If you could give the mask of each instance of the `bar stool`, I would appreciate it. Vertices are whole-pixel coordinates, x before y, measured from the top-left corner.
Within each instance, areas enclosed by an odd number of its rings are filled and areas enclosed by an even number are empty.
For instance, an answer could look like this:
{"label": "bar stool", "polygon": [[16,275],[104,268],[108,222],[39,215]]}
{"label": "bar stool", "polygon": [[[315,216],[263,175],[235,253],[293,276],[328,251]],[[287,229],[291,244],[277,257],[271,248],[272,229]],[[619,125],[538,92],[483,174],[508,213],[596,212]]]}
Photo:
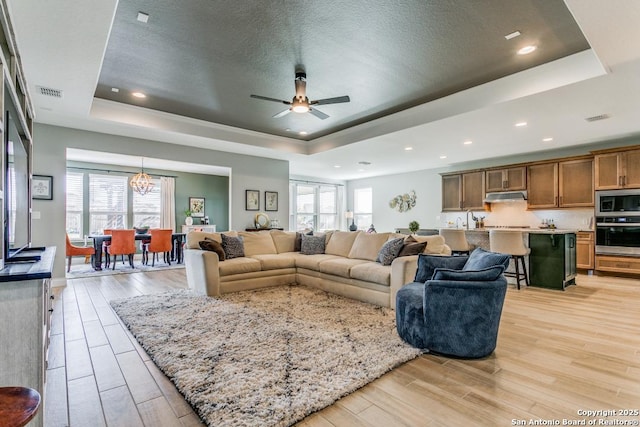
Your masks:
{"label": "bar stool", "polygon": [[0,425],[10,427],[21,427],[26,425],[36,414],[40,404],[41,400],[40,394],[34,389],[23,387],[0,387]]}
{"label": "bar stool", "polygon": [[440,229],[439,233],[444,239],[446,244],[451,248],[452,254],[456,255],[460,255],[464,254],[468,255],[470,252],[470,247],[466,237],[464,229],[456,229],[453,228],[449,229]]}
{"label": "bar stool", "polygon": [[[529,283],[525,262],[525,256],[529,255],[530,249],[525,246],[523,240],[523,232],[519,231],[501,230],[489,230],[490,251],[511,255],[514,260],[515,268],[515,272],[506,272],[503,274],[516,278],[517,289],[520,289],[520,281],[523,279],[528,287]],[[520,273],[519,264],[518,260],[522,265],[523,273]]]}

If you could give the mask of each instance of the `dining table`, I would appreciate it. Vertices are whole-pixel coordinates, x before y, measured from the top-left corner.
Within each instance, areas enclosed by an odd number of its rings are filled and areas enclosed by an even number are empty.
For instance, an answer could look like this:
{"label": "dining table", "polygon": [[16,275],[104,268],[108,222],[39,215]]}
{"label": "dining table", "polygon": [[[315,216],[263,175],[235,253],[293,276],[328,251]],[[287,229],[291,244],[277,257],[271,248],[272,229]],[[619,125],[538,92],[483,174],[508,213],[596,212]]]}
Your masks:
{"label": "dining table", "polygon": [[[103,242],[111,240],[112,236],[107,234],[92,234],[87,236],[93,240],[93,246],[95,250],[95,254],[93,258],[93,266],[96,271],[102,270],[102,254]],[[183,245],[185,241],[186,233],[180,233],[176,232],[172,234],[172,239],[171,260],[175,261],[179,264],[183,262]],[[135,240],[152,240],[152,235],[148,233],[135,233]]]}

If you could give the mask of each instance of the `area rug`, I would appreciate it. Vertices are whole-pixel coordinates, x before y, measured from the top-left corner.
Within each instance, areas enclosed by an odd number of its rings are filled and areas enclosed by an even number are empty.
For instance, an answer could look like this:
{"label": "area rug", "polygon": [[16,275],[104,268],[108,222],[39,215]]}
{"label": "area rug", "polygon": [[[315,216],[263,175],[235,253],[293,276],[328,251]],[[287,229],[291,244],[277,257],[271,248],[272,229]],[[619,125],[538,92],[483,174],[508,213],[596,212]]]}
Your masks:
{"label": "area rug", "polygon": [[157,262],[155,266],[142,264],[142,262],[136,260],[134,263],[134,268],[132,268],[127,264],[123,264],[119,261],[114,271],[111,267],[107,268],[103,265],[103,270],[96,271],[91,264],[86,264],[72,265],[70,272],[67,272],[65,277],[68,279],[92,277],[111,275],[135,273],[175,269],[184,269],[186,265],[172,263],[171,265]]}
{"label": "area rug", "polygon": [[403,342],[396,333],[394,310],[355,301],[315,289],[292,285],[228,294],[219,298],[197,296],[186,289],[161,294],[140,296],[111,302],[113,308],[156,364],[173,382],[205,423],[210,426],[288,426],[370,382],[400,364],[416,357],[421,352]]}

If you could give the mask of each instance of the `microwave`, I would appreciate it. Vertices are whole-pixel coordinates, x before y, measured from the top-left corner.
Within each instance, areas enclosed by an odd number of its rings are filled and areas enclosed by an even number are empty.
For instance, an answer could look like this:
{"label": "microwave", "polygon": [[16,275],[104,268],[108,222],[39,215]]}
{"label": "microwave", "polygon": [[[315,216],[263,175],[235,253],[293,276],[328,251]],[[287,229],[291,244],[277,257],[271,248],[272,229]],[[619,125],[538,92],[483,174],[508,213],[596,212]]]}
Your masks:
{"label": "microwave", "polygon": [[640,189],[629,189],[625,190],[606,190],[596,191],[596,216],[640,216]]}

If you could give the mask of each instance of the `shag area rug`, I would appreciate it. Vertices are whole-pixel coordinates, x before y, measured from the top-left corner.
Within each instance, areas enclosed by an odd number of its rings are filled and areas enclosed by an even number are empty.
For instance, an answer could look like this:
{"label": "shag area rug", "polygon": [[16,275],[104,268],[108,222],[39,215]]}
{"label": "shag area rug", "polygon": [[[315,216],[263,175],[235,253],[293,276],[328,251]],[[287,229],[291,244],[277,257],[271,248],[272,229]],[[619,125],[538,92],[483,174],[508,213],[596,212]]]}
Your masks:
{"label": "shag area rug", "polygon": [[282,286],[260,290],[235,293],[216,298],[197,296],[187,289],[114,301],[111,305],[159,368],[171,379],[206,424],[212,426],[288,426],[363,386],[400,364],[422,353],[403,342],[396,333],[394,311],[302,286]]}

